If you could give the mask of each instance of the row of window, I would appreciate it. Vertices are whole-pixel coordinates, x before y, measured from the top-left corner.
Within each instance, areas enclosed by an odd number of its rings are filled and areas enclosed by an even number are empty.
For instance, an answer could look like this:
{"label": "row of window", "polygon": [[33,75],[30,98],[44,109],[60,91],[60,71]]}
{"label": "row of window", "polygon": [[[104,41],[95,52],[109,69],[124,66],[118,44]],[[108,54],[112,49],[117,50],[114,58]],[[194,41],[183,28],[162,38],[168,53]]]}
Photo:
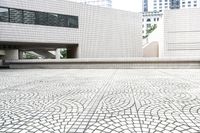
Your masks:
{"label": "row of window", "polygon": [[[151,22],[151,19],[149,18],[145,21],[147,22]],[[159,18],[155,18],[152,20],[156,21],[159,21]]]}
{"label": "row of window", "polygon": [[[183,1],[182,4],[185,4],[187,2]],[[191,1],[188,1],[188,4],[191,4]],[[197,2],[198,1],[194,1],[195,5]]]}
{"label": "row of window", "polygon": [[[195,4],[192,6],[197,7],[197,5]],[[186,6],[187,5],[182,5],[182,7],[186,7]],[[191,7],[191,5],[188,5],[187,7]]]}
{"label": "row of window", "polygon": [[50,13],[34,11],[23,10],[19,9],[5,8],[0,7],[0,22],[20,23],[27,24],[43,25],[50,26],[68,27],[73,28],[78,28],[78,16],[63,15],[59,14]]}
{"label": "row of window", "polygon": [[[158,1],[156,0],[154,0],[154,3]],[[159,0],[159,2],[164,2],[161,0]],[[165,2],[168,2],[168,0],[165,0]]]}

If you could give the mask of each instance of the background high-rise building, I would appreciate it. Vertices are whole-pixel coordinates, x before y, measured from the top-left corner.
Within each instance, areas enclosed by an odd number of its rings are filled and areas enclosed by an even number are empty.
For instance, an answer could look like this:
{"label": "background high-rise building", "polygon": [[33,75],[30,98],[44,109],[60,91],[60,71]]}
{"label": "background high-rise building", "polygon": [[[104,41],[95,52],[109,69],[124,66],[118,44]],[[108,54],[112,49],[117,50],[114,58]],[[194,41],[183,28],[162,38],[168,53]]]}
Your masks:
{"label": "background high-rise building", "polygon": [[170,3],[170,9],[179,9],[180,7],[180,1],[182,0],[170,0],[170,1],[169,5]]}
{"label": "background high-rise building", "polygon": [[154,11],[159,12],[163,12],[164,10],[175,9],[190,8],[199,8],[200,6],[200,0],[143,0],[143,12],[152,12]]}
{"label": "background high-rise building", "polygon": [[111,8],[112,6],[112,0],[68,0],[70,1],[77,2],[85,4],[94,5],[96,6],[107,7]]}
{"label": "background high-rise building", "polygon": [[148,12],[148,0],[143,0],[142,3],[143,1],[142,6],[143,4],[142,11],[144,12]]}

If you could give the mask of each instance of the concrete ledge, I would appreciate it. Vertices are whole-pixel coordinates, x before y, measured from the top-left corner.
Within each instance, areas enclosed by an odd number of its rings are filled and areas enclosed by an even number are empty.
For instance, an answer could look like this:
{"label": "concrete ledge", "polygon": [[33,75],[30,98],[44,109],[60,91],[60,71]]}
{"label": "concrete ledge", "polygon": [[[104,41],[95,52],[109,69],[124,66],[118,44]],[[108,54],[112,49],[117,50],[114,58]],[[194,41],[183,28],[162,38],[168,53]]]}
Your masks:
{"label": "concrete ledge", "polygon": [[182,58],[135,58],[130,58],[122,59],[124,58],[120,58],[116,59],[76,59],[54,60],[56,59],[50,60],[6,60],[5,62],[10,68],[21,69],[72,69],[157,69],[161,68],[164,69],[200,69],[200,58],[192,58],[188,59]]}
{"label": "concrete ledge", "polygon": [[6,69],[10,67],[8,65],[4,65],[3,59],[2,61],[0,58],[0,69]]}

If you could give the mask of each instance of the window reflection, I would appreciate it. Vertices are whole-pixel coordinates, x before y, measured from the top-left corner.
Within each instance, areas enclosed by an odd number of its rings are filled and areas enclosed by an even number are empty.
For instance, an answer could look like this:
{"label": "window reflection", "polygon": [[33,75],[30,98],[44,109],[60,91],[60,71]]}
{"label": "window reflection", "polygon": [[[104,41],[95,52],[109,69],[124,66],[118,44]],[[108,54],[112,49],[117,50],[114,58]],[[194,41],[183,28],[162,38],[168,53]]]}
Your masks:
{"label": "window reflection", "polygon": [[41,25],[52,26],[67,27],[74,28],[78,28],[78,16],[62,15],[61,14],[49,13],[44,12],[32,11],[18,9],[6,8],[0,8],[0,22],[6,22],[17,23],[32,24]]}
{"label": "window reflection", "polygon": [[0,21],[3,22],[8,22],[9,20],[9,18],[8,9],[4,8],[0,8]]}
{"label": "window reflection", "polygon": [[10,16],[9,14],[10,18],[10,22],[15,23],[23,23],[23,17],[22,13],[23,15],[22,10],[16,9],[10,9]]}
{"label": "window reflection", "polygon": [[35,12],[29,11],[23,11],[24,15],[24,23],[27,24],[35,24],[35,18],[36,20],[35,16]]}

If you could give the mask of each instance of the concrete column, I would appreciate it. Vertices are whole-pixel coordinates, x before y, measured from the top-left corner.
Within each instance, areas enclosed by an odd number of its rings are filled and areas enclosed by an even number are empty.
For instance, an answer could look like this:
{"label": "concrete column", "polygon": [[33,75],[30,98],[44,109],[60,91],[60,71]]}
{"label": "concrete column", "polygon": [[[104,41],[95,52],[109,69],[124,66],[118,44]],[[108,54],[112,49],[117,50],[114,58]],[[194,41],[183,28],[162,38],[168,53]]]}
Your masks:
{"label": "concrete column", "polygon": [[19,51],[19,59],[23,59],[23,51]]}
{"label": "concrete column", "polygon": [[0,66],[3,66],[3,60],[0,59]]}
{"label": "concrete column", "polygon": [[60,59],[61,54],[60,53],[60,49],[58,47],[55,52],[56,59]]}
{"label": "concrete column", "polygon": [[6,54],[5,51],[6,50],[0,50],[0,56],[4,56]]}
{"label": "concrete column", "polygon": [[15,50],[7,50],[5,51],[6,55],[5,55],[4,59],[9,59],[13,60],[17,59],[15,60],[19,59],[19,50],[17,49],[13,49]]}

